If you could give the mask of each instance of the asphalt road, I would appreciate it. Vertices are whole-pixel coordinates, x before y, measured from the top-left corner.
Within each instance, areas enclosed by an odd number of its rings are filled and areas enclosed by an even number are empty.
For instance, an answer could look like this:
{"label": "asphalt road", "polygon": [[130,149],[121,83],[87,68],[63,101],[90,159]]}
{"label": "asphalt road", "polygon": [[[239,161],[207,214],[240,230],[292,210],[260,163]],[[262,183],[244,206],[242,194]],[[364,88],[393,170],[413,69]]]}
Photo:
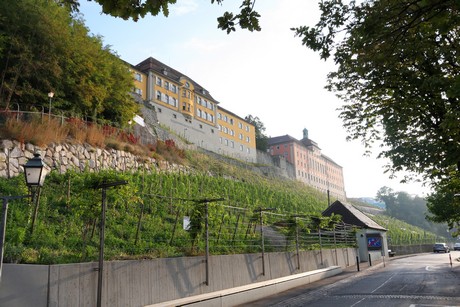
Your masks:
{"label": "asphalt road", "polygon": [[[343,275],[326,279],[318,282],[281,293],[246,305],[249,306],[319,306],[323,307],[334,306],[363,307],[368,306],[377,307],[381,306],[390,307],[396,306],[415,307],[460,306],[460,263],[455,259],[460,257],[460,251],[453,251],[449,254],[424,254],[414,256],[397,258],[385,263],[385,267],[381,264],[366,268],[358,272],[347,271]],[[453,261],[451,267],[449,255]]]}

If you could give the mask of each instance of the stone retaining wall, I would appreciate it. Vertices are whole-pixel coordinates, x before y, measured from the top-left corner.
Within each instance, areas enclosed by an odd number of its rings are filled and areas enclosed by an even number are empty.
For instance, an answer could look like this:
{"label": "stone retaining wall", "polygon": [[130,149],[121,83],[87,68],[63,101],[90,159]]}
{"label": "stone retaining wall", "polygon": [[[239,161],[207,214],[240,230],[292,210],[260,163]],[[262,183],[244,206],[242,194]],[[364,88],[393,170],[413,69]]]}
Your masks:
{"label": "stone retaining wall", "polygon": [[0,143],[0,177],[11,178],[16,176],[23,172],[22,166],[37,152],[41,154],[43,160],[50,168],[55,169],[61,173],[65,173],[68,170],[80,170],[97,171],[109,169],[119,171],[126,171],[142,169],[151,170],[180,171],[186,171],[186,167],[175,164],[171,164],[165,161],[160,161],[153,158],[142,157],[136,156],[128,152],[112,149],[101,149],[85,144],[52,144],[46,147],[41,147],[9,140],[2,140]]}

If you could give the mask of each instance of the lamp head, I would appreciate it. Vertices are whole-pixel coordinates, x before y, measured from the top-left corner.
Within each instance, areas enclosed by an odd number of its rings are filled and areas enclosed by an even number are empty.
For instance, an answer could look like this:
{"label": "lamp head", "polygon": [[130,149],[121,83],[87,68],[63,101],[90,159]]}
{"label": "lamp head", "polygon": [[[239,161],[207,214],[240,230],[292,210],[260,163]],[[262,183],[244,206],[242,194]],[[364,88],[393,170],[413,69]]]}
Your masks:
{"label": "lamp head", "polygon": [[25,175],[26,185],[30,187],[35,186],[43,186],[44,180],[47,174],[46,166],[38,153],[35,153],[33,158],[29,159],[29,161],[23,166]]}

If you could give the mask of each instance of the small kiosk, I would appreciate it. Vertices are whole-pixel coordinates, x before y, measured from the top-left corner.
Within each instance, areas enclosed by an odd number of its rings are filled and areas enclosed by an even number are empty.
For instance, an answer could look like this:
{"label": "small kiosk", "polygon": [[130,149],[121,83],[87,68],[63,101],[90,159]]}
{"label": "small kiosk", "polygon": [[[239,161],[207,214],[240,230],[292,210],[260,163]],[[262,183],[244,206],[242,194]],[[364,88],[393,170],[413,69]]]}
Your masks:
{"label": "small kiosk", "polygon": [[379,260],[384,256],[388,257],[388,247],[386,229],[382,227],[361,211],[352,205],[350,204],[343,203],[337,200],[332,204],[323,212],[323,216],[330,216],[333,214],[342,216],[342,222],[353,225],[357,227],[356,238],[357,239],[358,251],[360,262],[364,262],[369,261],[369,257],[373,260]]}

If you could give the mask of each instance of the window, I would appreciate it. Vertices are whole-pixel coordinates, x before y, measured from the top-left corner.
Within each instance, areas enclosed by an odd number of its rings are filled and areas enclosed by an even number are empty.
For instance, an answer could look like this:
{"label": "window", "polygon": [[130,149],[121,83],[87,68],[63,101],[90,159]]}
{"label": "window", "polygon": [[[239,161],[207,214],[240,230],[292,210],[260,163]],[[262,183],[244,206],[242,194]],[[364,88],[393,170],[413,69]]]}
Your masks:
{"label": "window", "polygon": [[142,75],[139,73],[135,73],[134,75],[134,79],[140,82],[142,82]]}
{"label": "window", "polygon": [[166,81],[164,83],[164,88],[165,88],[169,90],[169,83],[170,82]]}
{"label": "window", "polygon": [[232,140],[230,143],[230,147],[233,148],[234,148],[234,143]]}
{"label": "window", "polygon": [[243,128],[243,124],[240,122],[238,122],[238,126],[241,130]]}
{"label": "window", "polygon": [[250,142],[250,138],[248,135],[246,138],[246,142],[249,143]]}
{"label": "window", "polygon": [[214,133],[214,129],[211,129],[211,133]]}
{"label": "window", "polygon": [[201,109],[197,109],[197,113],[196,111],[198,117],[201,117],[202,116],[202,112]]}
{"label": "window", "polygon": [[243,138],[243,134],[241,133],[239,133],[239,139],[242,140]]}
{"label": "window", "polygon": [[171,90],[173,93],[177,93],[177,89],[176,85],[172,84],[171,86]]}
{"label": "window", "polygon": [[241,145],[239,147],[241,152],[242,150],[243,152],[243,145]]}
{"label": "window", "polygon": [[162,86],[162,79],[158,77],[157,76],[156,83],[157,85]]}
{"label": "window", "polygon": [[156,93],[156,98],[157,100],[161,100],[161,93],[162,92],[158,91]]}
{"label": "window", "polygon": [[171,101],[172,100],[171,104],[175,107],[177,107],[177,99],[173,97],[172,97]]}
{"label": "window", "polygon": [[246,151],[249,155],[250,151],[250,148],[246,148]]}
{"label": "window", "polygon": [[246,125],[246,131],[249,132],[250,130],[249,131],[249,127],[250,126]]}
{"label": "window", "polygon": [[228,145],[228,139],[225,139],[224,145],[225,144],[227,147]]}
{"label": "window", "polygon": [[217,115],[218,119],[222,119],[222,115],[219,111]]}
{"label": "window", "polygon": [[175,114],[173,114],[173,118],[177,119],[175,118],[177,118],[177,115]]}
{"label": "window", "polygon": [[203,127],[201,123],[199,126],[202,130],[203,128]]}
{"label": "window", "polygon": [[233,119],[230,119],[230,124],[233,125]]}
{"label": "window", "polygon": [[160,108],[158,108],[158,113],[161,113],[162,111],[162,109]]}
{"label": "window", "polygon": [[141,95],[142,95],[142,90],[138,88],[135,88],[134,90],[136,94]]}

